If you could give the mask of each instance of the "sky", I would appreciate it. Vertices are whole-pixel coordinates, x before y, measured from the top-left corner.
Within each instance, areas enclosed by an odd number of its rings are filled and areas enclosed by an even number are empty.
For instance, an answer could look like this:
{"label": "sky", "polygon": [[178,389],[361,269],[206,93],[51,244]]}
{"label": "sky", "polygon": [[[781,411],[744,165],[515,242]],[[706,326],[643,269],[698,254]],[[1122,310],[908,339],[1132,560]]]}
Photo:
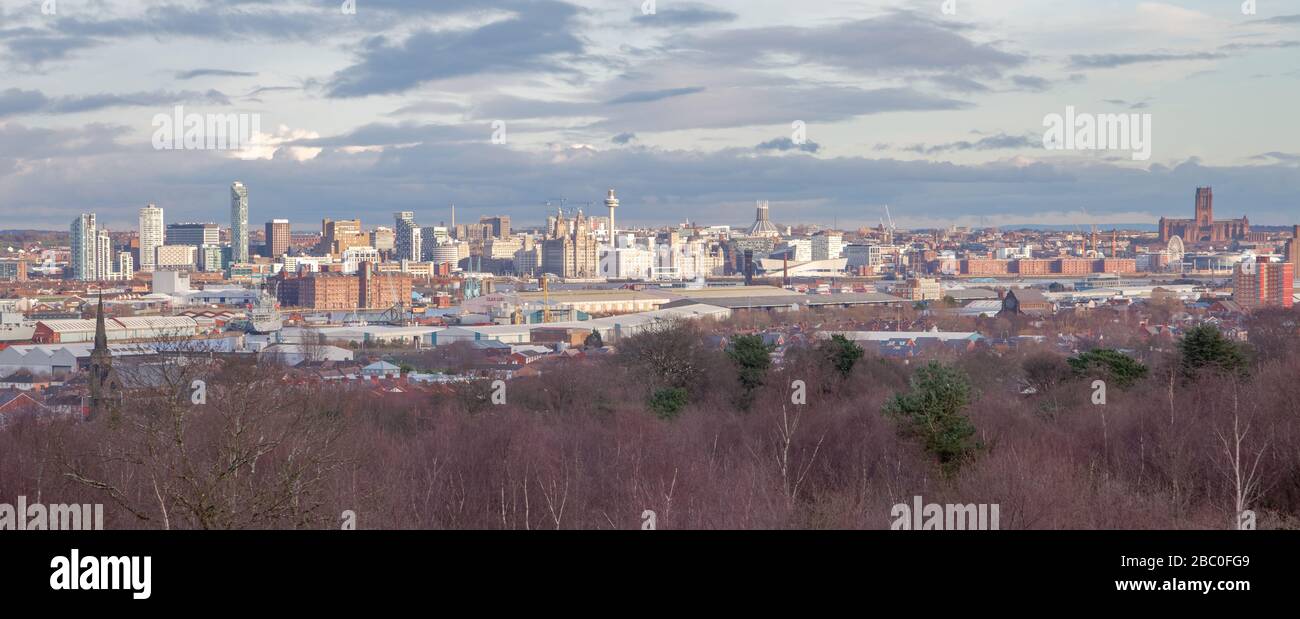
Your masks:
{"label": "sky", "polygon": [[[151,202],[165,209],[166,221],[229,221],[229,185],[236,179],[248,185],[251,225],[286,217],[299,229],[317,229],[321,218],[360,217],[366,226],[392,225],[394,211],[413,210],[422,226],[448,222],[453,203],[460,223],[499,213],[521,225],[540,224],[563,197],[568,207],[602,214],[606,189],[618,191],[620,225],[747,225],[759,200],[769,201],[775,222],[852,228],[878,225],[887,205],[898,226],[1154,223],[1159,216],[1191,217],[1195,187],[1213,185],[1219,218],[1247,216],[1256,224],[1300,224],[1300,0],[1137,2],[1125,0],[706,0],[176,0],[0,0],[0,228],[66,229],[77,213],[94,212],[111,230],[135,229],[138,209]],[[1048,149],[1043,142],[1050,115],[1065,115],[1069,107],[1079,115],[1149,115],[1149,158],[1136,158],[1132,149]],[[158,138],[177,109],[206,118],[237,113],[258,121],[238,149],[159,148]]]}

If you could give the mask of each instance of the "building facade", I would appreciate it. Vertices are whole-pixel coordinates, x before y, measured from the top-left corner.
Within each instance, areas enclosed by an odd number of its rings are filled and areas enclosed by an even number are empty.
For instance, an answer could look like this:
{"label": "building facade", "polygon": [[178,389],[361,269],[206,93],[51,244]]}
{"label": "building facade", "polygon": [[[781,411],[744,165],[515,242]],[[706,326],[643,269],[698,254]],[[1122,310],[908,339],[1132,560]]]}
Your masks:
{"label": "building facade", "polygon": [[166,226],[166,231],[163,245],[187,245],[197,247],[208,245],[220,245],[220,229],[217,223],[175,223]]}
{"label": "building facade", "polygon": [[286,219],[274,219],[265,224],[265,236],[266,240],[267,256],[271,258],[278,258],[288,252],[291,241],[291,235],[290,222]]}
{"label": "building facade", "polygon": [[1233,300],[1246,309],[1258,309],[1268,307],[1292,308],[1294,304],[1294,264],[1287,262],[1274,262],[1261,256],[1252,261],[1242,261],[1234,270]]}

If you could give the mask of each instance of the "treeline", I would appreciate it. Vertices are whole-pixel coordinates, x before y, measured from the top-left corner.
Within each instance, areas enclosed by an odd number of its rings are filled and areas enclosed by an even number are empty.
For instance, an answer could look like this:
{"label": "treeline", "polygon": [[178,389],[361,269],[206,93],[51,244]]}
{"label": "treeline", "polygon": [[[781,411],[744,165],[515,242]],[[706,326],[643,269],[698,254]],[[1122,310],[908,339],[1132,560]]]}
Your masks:
{"label": "treeline", "polygon": [[52,503],[104,502],[107,528],[338,528],[345,511],[355,512],[358,528],[632,529],[652,509],[658,528],[889,528],[891,507],[921,494],[927,503],[999,504],[1002,528],[1231,529],[1248,510],[1259,528],[1293,528],[1300,508],[1300,350],[1293,313],[1260,316],[1259,332],[1270,334],[1266,344],[1231,342],[1211,326],[1196,330],[1171,349],[1136,352],[1099,348],[1068,356],[1045,348],[903,361],[879,358],[840,338],[792,348],[776,366],[759,336],[733,336],[725,349],[712,348],[702,324],[679,323],[622,341],[613,356],[548,364],[540,377],[462,384],[454,394],[426,398],[376,397],[363,391],[287,387],[271,368],[245,364],[168,366],[159,388],[131,394],[117,413],[85,423],[28,419],[0,430],[0,496]]}

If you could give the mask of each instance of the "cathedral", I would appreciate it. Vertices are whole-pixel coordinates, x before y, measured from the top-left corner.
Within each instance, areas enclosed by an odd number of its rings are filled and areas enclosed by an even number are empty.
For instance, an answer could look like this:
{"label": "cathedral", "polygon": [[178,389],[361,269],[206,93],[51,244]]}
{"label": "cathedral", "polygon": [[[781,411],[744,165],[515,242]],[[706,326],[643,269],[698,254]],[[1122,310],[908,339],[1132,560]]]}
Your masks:
{"label": "cathedral", "polygon": [[1159,221],[1160,241],[1166,243],[1174,236],[1179,236],[1188,245],[1199,243],[1225,243],[1235,240],[1246,240],[1250,233],[1250,224],[1245,216],[1239,219],[1223,220],[1215,221],[1213,213],[1213,196],[1211,187],[1200,187],[1196,189],[1195,219],[1170,219],[1162,217]]}

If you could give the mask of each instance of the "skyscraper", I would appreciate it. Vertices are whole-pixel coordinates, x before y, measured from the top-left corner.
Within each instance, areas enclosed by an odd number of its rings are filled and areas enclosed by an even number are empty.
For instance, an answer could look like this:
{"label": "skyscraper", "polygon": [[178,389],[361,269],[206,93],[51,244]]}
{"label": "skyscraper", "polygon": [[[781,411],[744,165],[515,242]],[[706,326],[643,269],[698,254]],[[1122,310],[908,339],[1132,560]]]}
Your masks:
{"label": "skyscraper", "polygon": [[231,187],[231,245],[232,249],[231,258],[232,263],[247,263],[249,259],[248,198],[248,192],[243,182],[235,181]]}
{"label": "skyscraper", "polygon": [[156,248],[164,244],[164,211],[153,204],[150,204],[139,210],[139,261],[140,271],[151,272],[154,268],[154,259]]}
{"label": "skyscraper", "polygon": [[95,249],[95,280],[104,281],[114,279],[115,252],[113,250],[112,240],[107,229],[100,227],[97,231]]}
{"label": "skyscraper", "polygon": [[95,213],[88,214],[84,213],[75,218],[70,227],[71,247],[70,266],[74,280],[91,281],[95,279],[96,273],[95,261],[98,239]]}
{"label": "skyscraper", "polygon": [[422,256],[421,230],[414,220],[414,213],[410,211],[394,212],[395,224],[395,260],[421,261]]}
{"label": "skyscraper", "polygon": [[287,253],[290,243],[290,222],[286,219],[275,219],[265,224],[266,248],[270,258],[277,258]]}

